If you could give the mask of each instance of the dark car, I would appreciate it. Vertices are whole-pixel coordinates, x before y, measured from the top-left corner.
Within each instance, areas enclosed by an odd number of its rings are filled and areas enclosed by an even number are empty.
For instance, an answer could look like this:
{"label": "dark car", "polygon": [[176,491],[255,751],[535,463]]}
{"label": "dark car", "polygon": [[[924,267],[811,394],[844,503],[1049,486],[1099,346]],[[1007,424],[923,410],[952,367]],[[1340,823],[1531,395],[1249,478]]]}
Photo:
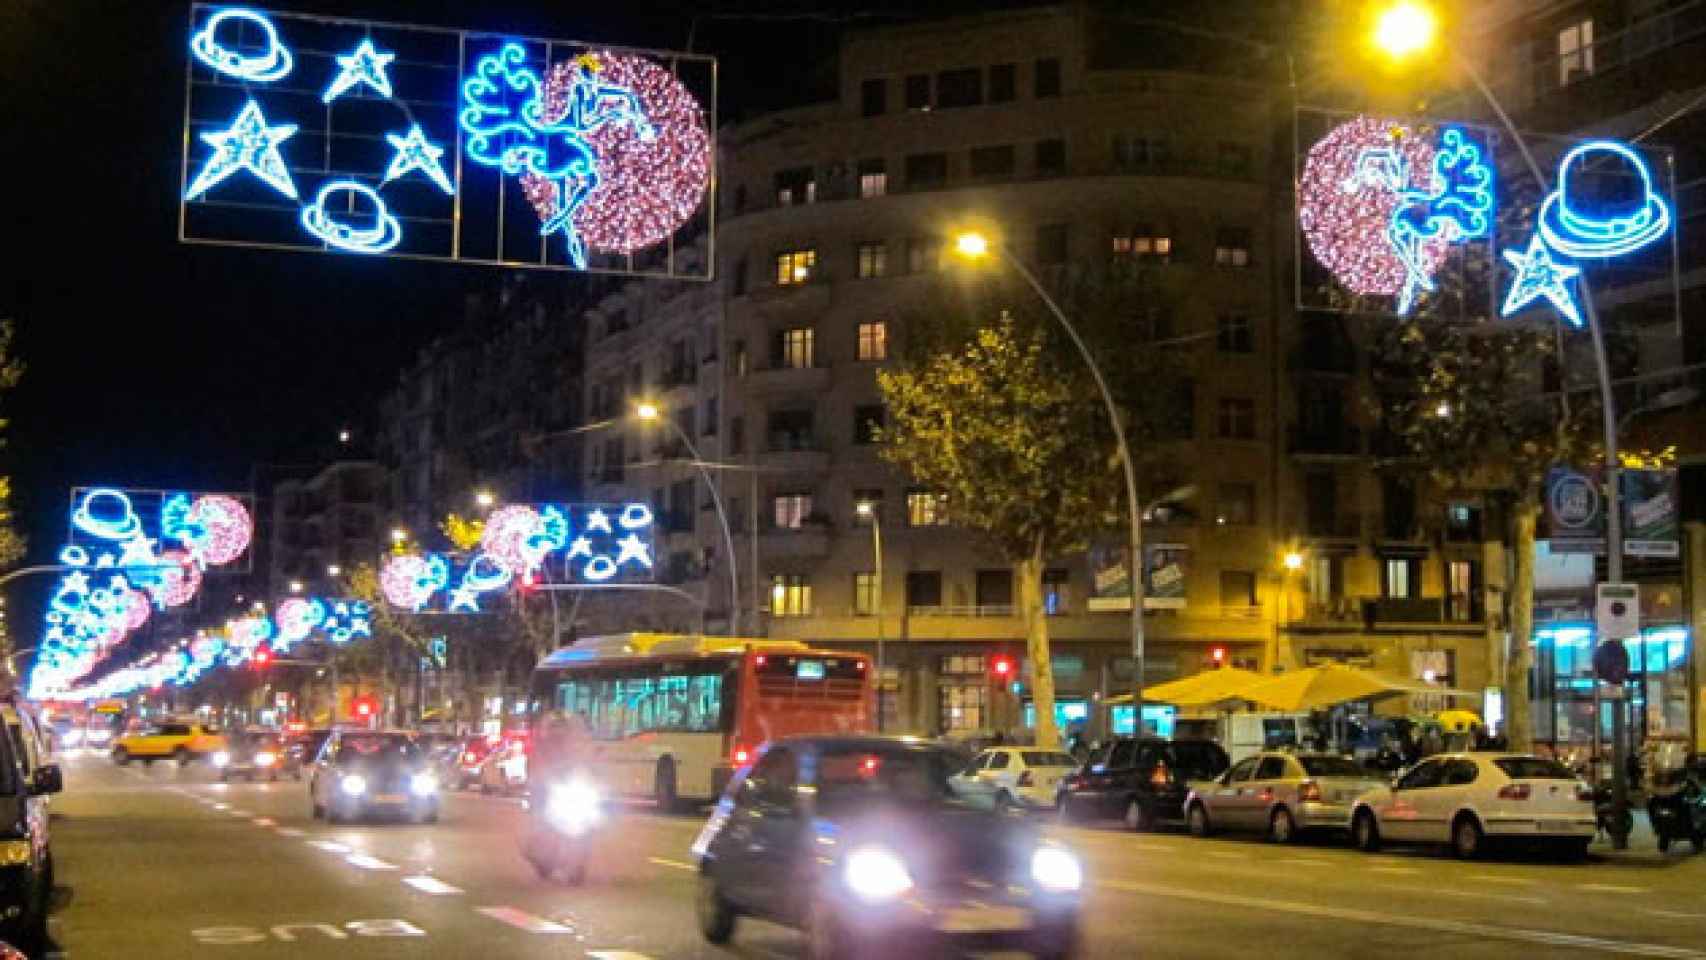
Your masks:
{"label": "dark car", "polygon": [[757,917],[803,930],[809,957],[942,956],[970,950],[1025,949],[1040,957],[1063,958],[1076,953],[1082,871],[1077,858],[1065,848],[1046,841],[1024,817],[959,800],[948,778],[964,766],[964,754],[917,738],[831,736],[788,738],[767,746],[753,765],[736,774],[693,847],[701,871],[697,912],[702,934],[713,944],[729,940],[741,915]]}
{"label": "dark car", "polygon": [[326,740],[330,737],[332,730],[323,728],[298,731],[291,734],[286,745],[287,763],[294,768],[293,779],[302,780],[303,771],[313,764]]}
{"label": "dark car", "polygon": [[44,762],[26,774],[25,761],[12,739],[0,736],[0,939],[34,953],[46,948],[47,918],[54,880],[53,862],[50,844],[47,796],[63,789],[60,767]]}
{"label": "dark car", "polygon": [[401,815],[417,822],[436,822],[439,814],[439,782],[428,755],[409,733],[359,730],[333,732],[320,751],[310,774],[311,815],[316,818],[324,816],[331,822],[356,819],[376,813],[386,812]]}
{"label": "dark car", "polygon": [[1131,830],[1146,831],[1163,822],[1183,822],[1184,803],[1194,781],[1207,781],[1219,776],[1229,767],[1229,757],[1219,745],[1209,740],[1172,740],[1124,737],[1113,740],[1091,756],[1081,769],[1063,781],[1059,802],[1060,819],[1066,822],[1121,818]]}
{"label": "dark car", "polygon": [[222,782],[241,777],[252,782],[263,779],[275,782],[283,775],[293,774],[300,780],[300,764],[290,756],[285,740],[278,735],[264,732],[249,732],[230,736],[226,750],[215,752],[213,760]]}

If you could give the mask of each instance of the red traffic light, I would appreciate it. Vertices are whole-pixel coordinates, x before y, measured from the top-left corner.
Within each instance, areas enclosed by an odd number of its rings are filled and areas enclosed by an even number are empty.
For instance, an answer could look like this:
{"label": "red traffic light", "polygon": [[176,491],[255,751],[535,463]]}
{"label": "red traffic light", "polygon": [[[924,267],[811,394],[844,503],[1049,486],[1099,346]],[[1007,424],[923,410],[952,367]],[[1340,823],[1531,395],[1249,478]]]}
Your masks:
{"label": "red traffic light", "polygon": [[1227,654],[1226,648],[1222,646],[1216,646],[1211,649],[1210,654],[1213,662],[1216,667],[1224,665]]}
{"label": "red traffic light", "polygon": [[376,706],[372,697],[357,697],[353,704],[356,715],[364,719],[372,716],[375,712]]}
{"label": "red traffic light", "polygon": [[1007,678],[1013,674],[1015,666],[1012,657],[1001,655],[993,658],[991,662],[992,673],[998,678]]}
{"label": "red traffic light", "polygon": [[273,658],[273,652],[267,647],[259,647],[253,653],[251,659],[252,665],[258,669],[264,669],[270,664]]}

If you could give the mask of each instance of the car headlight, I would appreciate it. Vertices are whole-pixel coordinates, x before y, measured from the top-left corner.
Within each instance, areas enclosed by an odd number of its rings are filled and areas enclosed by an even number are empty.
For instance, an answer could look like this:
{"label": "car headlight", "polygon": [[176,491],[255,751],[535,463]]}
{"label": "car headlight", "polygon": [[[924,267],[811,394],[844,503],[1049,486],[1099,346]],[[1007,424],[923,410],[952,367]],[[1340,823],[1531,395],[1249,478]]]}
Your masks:
{"label": "car headlight", "polygon": [[580,833],[587,829],[601,818],[601,799],[597,788],[583,780],[576,779],[552,785],[547,798],[545,816],[553,826],[570,833]]}
{"label": "car headlight", "polygon": [[1059,847],[1045,846],[1036,850],[1031,861],[1031,877],[1040,887],[1053,892],[1076,892],[1081,888],[1083,879],[1081,863],[1075,855]]}
{"label": "car headlight", "polygon": [[847,884],[855,894],[868,901],[891,900],[911,889],[913,882],[903,862],[894,854],[881,848],[867,847],[853,851],[848,857],[845,872]]}
{"label": "car headlight", "polygon": [[411,792],[418,797],[425,797],[430,796],[437,792],[439,785],[436,777],[431,772],[418,772],[413,775],[410,782]]}
{"label": "car headlight", "polygon": [[278,759],[275,753],[262,751],[264,752],[257,752],[254,756],[254,764],[258,767],[267,767],[273,765]]}
{"label": "car headlight", "polygon": [[229,765],[230,761],[230,754],[224,751],[217,751],[212,756],[212,763],[217,767],[224,767]]}
{"label": "car headlight", "polygon": [[340,781],[340,788],[343,793],[352,797],[359,797],[365,792],[367,785],[364,777],[352,774],[343,777]]}

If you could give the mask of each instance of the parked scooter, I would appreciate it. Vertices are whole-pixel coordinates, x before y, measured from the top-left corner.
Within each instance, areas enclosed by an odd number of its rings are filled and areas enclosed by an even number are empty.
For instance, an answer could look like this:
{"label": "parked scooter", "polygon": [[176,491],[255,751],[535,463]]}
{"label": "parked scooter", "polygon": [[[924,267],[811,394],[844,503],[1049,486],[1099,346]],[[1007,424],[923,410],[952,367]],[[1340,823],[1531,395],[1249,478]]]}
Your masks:
{"label": "parked scooter", "polygon": [[1706,793],[1684,752],[1660,750],[1655,755],[1648,784],[1649,796],[1647,810],[1660,852],[1666,851],[1673,841],[1689,840],[1696,855],[1706,849]]}

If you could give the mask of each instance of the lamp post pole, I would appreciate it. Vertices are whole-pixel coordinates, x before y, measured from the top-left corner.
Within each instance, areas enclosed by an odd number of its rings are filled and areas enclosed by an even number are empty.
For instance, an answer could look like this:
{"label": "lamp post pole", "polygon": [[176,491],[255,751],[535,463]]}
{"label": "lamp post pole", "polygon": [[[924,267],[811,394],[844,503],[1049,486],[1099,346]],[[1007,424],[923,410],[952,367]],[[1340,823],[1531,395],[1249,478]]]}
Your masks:
{"label": "lamp post pole", "polygon": [[731,529],[718,484],[713,481],[701,455],[686,433],[674,419],[657,414],[654,409],[654,415],[645,419],[664,419],[681,442],[692,459],[711,496],[724,541],[729,580],[730,606],[728,632],[730,636],[737,635],[740,612],[737,567]]}
{"label": "lamp post pole", "polygon": [[860,518],[869,520],[872,530],[875,576],[873,595],[873,612],[875,617],[877,713],[876,721],[879,734],[884,729],[885,655],[885,642],[883,620],[883,586],[884,580],[883,557],[880,523],[877,505],[871,501],[862,501],[856,505],[856,513]]}

